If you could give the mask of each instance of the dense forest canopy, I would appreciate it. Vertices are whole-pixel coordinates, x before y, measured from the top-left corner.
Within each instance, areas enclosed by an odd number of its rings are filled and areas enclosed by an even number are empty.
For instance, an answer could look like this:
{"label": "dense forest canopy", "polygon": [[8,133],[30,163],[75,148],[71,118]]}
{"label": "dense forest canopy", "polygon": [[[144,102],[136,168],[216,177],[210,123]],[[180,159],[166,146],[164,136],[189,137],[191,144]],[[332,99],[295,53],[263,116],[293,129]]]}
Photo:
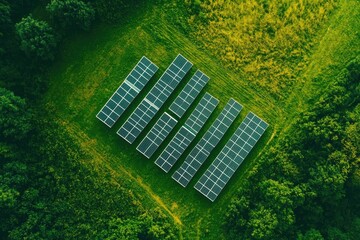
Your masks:
{"label": "dense forest canopy", "polygon": [[[161,205],[147,203],[134,186],[127,181],[125,177],[114,174],[112,169],[95,167],[92,163],[92,157],[83,147],[82,143],[68,132],[63,122],[53,120],[54,110],[45,105],[43,99],[50,85],[49,68],[57,61],[65,40],[71,42],[74,35],[87,33],[97,26],[120,25],[131,21],[130,16],[144,5],[144,1],[68,0],[0,0],[0,239],[171,239],[186,238],[181,231],[182,226],[174,222]],[[321,73],[310,80],[321,85],[309,99],[304,99],[306,105],[301,112],[292,115],[295,119],[288,129],[274,139],[270,146],[252,166],[248,175],[227,205],[222,219],[213,219],[220,228],[222,239],[358,239],[360,231],[360,58],[357,50],[357,57],[343,65]],[[252,85],[266,90],[275,99],[283,100],[289,97],[296,84],[301,84],[303,80],[299,77],[306,67],[331,14],[337,11],[343,1],[248,0],[240,1],[187,0],[169,4],[159,0],[150,3],[168,11],[169,23],[181,28],[182,34],[221,62],[224,67],[246,78]],[[206,229],[198,235],[206,238],[212,229]],[[200,225],[201,219],[193,222]],[[143,7],[150,12],[151,8]]]}
{"label": "dense forest canopy", "polygon": [[[39,4],[44,4],[40,1],[0,1],[0,40],[1,44],[0,73],[1,78],[0,87],[0,229],[0,239],[76,239],[80,238],[93,239],[132,239],[136,238],[151,239],[173,239],[177,230],[169,221],[162,211],[156,208],[150,209],[144,207],[125,183],[111,180],[109,172],[99,172],[82,164],[89,158],[80,146],[59,124],[51,120],[51,114],[38,101],[46,91],[47,81],[45,72],[55,57],[60,39],[70,33],[72,29],[89,30],[95,16],[95,10],[100,11],[88,3],[76,0],[64,1],[53,0],[46,7],[50,22],[36,18],[30,14]],[[102,1],[98,1],[94,6],[100,6]],[[116,13],[107,10],[108,15]],[[99,21],[102,16],[96,16]]]}
{"label": "dense forest canopy", "polygon": [[225,227],[231,236],[245,235],[255,239],[287,239],[287,237],[305,239],[356,239],[359,234],[360,226],[359,164],[360,106],[359,92],[360,88],[360,57],[352,62],[334,79],[330,82],[328,88],[318,97],[314,101],[313,108],[303,112],[291,131],[291,135],[280,141],[258,162],[246,184],[239,192],[238,196],[232,200],[225,222]]}

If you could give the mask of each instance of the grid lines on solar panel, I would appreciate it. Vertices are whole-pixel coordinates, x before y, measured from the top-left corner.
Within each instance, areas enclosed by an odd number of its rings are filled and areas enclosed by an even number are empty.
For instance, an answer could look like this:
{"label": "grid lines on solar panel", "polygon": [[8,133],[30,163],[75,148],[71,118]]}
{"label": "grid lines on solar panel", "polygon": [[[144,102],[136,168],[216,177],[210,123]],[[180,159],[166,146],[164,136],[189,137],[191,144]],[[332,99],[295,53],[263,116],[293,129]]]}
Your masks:
{"label": "grid lines on solar panel", "polygon": [[177,120],[170,116],[168,113],[164,112],[163,114],[158,120],[148,133],[146,136],[138,146],[137,149],[138,151],[148,158],[149,158],[154,154],[157,149],[162,143],[177,123]]}
{"label": "grid lines on solar panel", "polygon": [[158,67],[147,58],[144,55],[140,60],[125,79],[125,80],[113,94],[96,116],[98,119],[111,128],[120,117],[127,108],[138,94],[145,86],[158,69]]}
{"label": "grid lines on solar panel", "polygon": [[186,158],[182,165],[176,170],[172,176],[172,178],[185,188],[191,180],[202,165],[208,157],[212,151],[220,141],[230,126],[239,114],[243,106],[241,105],[233,99],[230,99],[222,111],[214,122],[208,130]]}
{"label": "grid lines on solar panel", "polygon": [[168,172],[190,143],[192,142],[195,137],[195,135],[185,127],[183,126],[182,126],[168,145],[155,162],[156,165],[166,172]]}
{"label": "grid lines on solar panel", "polygon": [[209,80],[209,77],[207,76],[199,70],[198,69],[174,101],[170,106],[170,111],[171,111],[180,118],[181,118],[193,102],[200,92],[205,86]]}
{"label": "grid lines on solar panel", "polygon": [[246,157],[265,131],[268,126],[268,124],[251,112],[250,112],[243,121],[213,162],[201,177],[194,187],[197,190],[210,200],[214,201]]}
{"label": "grid lines on solar panel", "polygon": [[214,97],[210,94],[206,93],[200,101],[185,123],[185,126],[191,130],[196,134],[198,133],[211,114],[219,103],[219,100]]}
{"label": "grid lines on solar panel", "polygon": [[218,104],[218,100],[211,95],[206,93],[200,101],[188,119],[192,119],[190,126],[185,123],[180,129],[154,163],[166,172],[168,172],[180,157],[193,140],[207,120]]}
{"label": "grid lines on solar panel", "polygon": [[186,74],[190,69],[192,67],[192,63],[185,58],[179,54],[166,70],[144,99],[142,101],[122,126],[116,133],[131,144],[132,144],[142,131],[147,125],[155,115]]}

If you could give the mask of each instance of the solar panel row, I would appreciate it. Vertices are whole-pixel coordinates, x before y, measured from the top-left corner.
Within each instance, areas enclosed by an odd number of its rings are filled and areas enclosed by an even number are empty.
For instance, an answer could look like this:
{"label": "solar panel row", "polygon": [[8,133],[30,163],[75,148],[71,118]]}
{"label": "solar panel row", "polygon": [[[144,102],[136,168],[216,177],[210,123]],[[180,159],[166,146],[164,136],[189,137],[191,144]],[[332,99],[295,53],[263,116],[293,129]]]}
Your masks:
{"label": "solar panel row", "polygon": [[180,168],[176,170],[172,176],[172,178],[185,188],[194,176],[201,166],[209,156],[212,151],[220,141],[228,129],[235,119],[239,114],[242,108],[240,104],[233,99],[230,99],[222,111],[212,125],[197,144],[192,150],[183,163]]}
{"label": "solar panel row", "polygon": [[268,124],[251,112],[250,112],[224,147],[213,162],[195,185],[194,188],[196,189],[205,196],[212,201],[214,201],[246,157],[265,131],[268,126]]}
{"label": "solar panel row", "polygon": [[180,93],[171,105],[169,109],[176,115],[177,115],[180,119],[193,102],[200,92],[205,86],[209,80],[209,77],[207,76],[199,70],[197,70],[193,76]]}
{"label": "solar panel row", "polygon": [[138,151],[148,158],[150,158],[155,152],[175,126],[177,124],[177,120],[176,120],[167,113],[165,111],[163,114],[151,129],[146,136],[138,146],[137,149]]}
{"label": "solar panel row", "polygon": [[179,54],[166,70],[154,86],[147,95],[130,116],[127,120],[118,131],[117,134],[123,138],[127,141],[132,144],[139,135],[155,115],[186,74],[190,69],[192,67],[192,63],[185,58]]}
{"label": "solar panel row", "polygon": [[97,118],[111,128],[123,113],[138,94],[141,91],[158,69],[158,67],[147,58],[143,56],[126,78],[125,80],[114,93],[99,112],[96,116]]}
{"label": "solar panel row", "polygon": [[206,93],[200,101],[192,113],[189,118],[176,134],[164,150],[157,159],[154,163],[166,172],[168,172],[180,157],[193,140],[207,120],[216,107],[219,101],[210,94]]}

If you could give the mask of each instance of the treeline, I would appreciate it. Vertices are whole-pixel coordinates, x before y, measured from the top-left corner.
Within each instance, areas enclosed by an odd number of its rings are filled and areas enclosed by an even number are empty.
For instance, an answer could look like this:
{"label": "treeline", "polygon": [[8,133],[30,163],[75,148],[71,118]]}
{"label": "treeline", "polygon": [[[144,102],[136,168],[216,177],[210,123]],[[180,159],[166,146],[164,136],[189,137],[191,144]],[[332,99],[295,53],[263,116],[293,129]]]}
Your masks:
{"label": "treeline", "polygon": [[90,156],[86,155],[72,138],[58,125],[50,120],[49,116],[33,111],[29,111],[29,107],[23,100],[7,90],[0,88],[0,139],[0,239],[7,239],[150,239],[174,239],[176,231],[173,225],[161,211],[145,209],[126,184],[119,179],[115,184],[112,180],[110,173],[89,169],[89,165],[82,162],[91,161]]}
{"label": "treeline", "polygon": [[[45,72],[55,59],[58,48],[63,38],[70,35],[75,32],[88,30],[96,23],[103,22],[108,23],[118,23],[125,20],[130,12],[144,2],[139,0],[127,1],[115,0],[117,1],[93,0],[53,0],[49,1],[33,0],[12,1],[0,0],[0,86],[4,87],[15,92],[18,95],[25,97],[30,100],[34,100],[38,99],[38,95],[44,92],[48,83]],[[39,18],[32,14],[36,8],[41,13]]]}
{"label": "treeline", "polygon": [[257,164],[246,182],[230,205],[226,215],[224,227],[230,239],[239,237],[243,239],[345,239],[358,239],[360,235],[360,113],[360,56],[353,61],[334,80],[316,79],[322,82],[329,82],[328,86],[321,95],[311,100],[312,107],[302,113],[297,122],[285,138],[280,140]]}
{"label": "treeline", "polygon": [[[56,58],[56,54],[63,38],[68,37],[76,31],[86,31],[99,21],[106,21],[120,17],[133,2],[116,1],[116,9],[111,1],[54,0],[50,1],[16,0],[8,1],[0,0],[0,214],[0,239],[175,239],[178,230],[169,219],[160,209],[146,209],[125,183],[119,178],[116,183],[110,173],[103,170],[91,168],[91,164],[83,164],[92,160],[71,137],[62,126],[52,120],[51,113],[40,102],[48,84],[46,72]],[[31,15],[35,8],[40,8],[42,18]]]}
{"label": "treeline", "polygon": [[313,41],[316,37],[319,30],[327,21],[338,4],[339,0],[318,0],[314,1],[280,0],[273,1],[265,0],[241,0],[236,1],[212,0],[185,0],[191,15],[189,22],[193,29],[194,34],[204,48],[213,53],[220,59],[224,65],[244,74],[248,80],[265,89],[275,97],[280,98],[286,97],[291,89],[304,66],[313,46]]}

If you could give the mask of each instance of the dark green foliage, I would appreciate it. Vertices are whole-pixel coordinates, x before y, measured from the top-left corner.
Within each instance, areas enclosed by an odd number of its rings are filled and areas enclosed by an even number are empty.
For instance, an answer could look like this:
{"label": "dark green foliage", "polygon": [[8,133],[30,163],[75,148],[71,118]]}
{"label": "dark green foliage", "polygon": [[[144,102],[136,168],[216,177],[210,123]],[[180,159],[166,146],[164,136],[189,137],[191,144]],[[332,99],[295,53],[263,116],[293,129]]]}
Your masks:
{"label": "dark green foliage", "polygon": [[50,13],[55,23],[60,26],[64,29],[76,29],[89,30],[95,16],[95,12],[91,5],[82,1],[78,0],[53,0],[48,4],[47,9]]}
{"label": "dark green foliage", "polygon": [[[96,239],[111,238],[174,239],[177,231],[168,217],[158,210],[146,210],[133,194],[130,188],[120,180],[113,177],[106,170],[92,169],[90,164],[84,164],[91,161],[91,157],[86,155],[64,129],[52,121],[48,115],[44,116],[43,107],[35,111],[24,100],[1,86],[6,86],[28,98],[39,99],[46,85],[44,73],[49,66],[48,61],[53,59],[56,46],[56,35],[60,35],[64,32],[54,32],[47,22],[34,19],[30,16],[24,18],[15,26],[12,22],[17,22],[33,8],[37,1],[13,1],[9,4],[5,1],[0,0],[0,117],[0,239]],[[70,1],[53,1],[48,7],[57,23],[66,30],[77,29],[89,29],[96,13],[88,2],[68,0]]]}
{"label": "dark green foliage", "polygon": [[27,135],[31,128],[31,122],[30,124],[31,115],[25,103],[25,100],[20,98],[16,96],[11,92],[3,88],[0,88],[0,135],[3,141],[5,140],[13,142],[13,141],[18,140],[24,139]]}
{"label": "dark green foliage", "polygon": [[[124,231],[126,238],[133,236],[149,239],[173,239],[176,232],[172,222],[161,211],[145,210],[129,188],[121,179],[113,178],[109,172],[92,169],[90,164],[83,163],[91,161],[91,157],[86,155],[64,129],[53,122],[41,107],[35,111],[25,101],[10,91],[0,87],[0,231],[0,239],[97,239],[115,236]],[[15,27],[12,19],[17,19],[32,8],[34,1],[12,1],[10,5],[0,0],[0,36],[1,48],[0,68],[1,86],[6,85],[29,97],[41,98],[45,77],[44,72],[47,68],[46,60],[53,60],[56,44],[55,33],[45,21],[39,21],[29,16],[21,20]],[[73,21],[77,28],[88,29],[94,17],[94,11],[89,4],[78,1],[64,1],[67,5],[54,10],[54,14],[65,14],[65,27],[70,28]],[[18,38],[22,41],[19,48]],[[22,54],[20,47],[28,57]],[[123,222],[123,226],[117,225]]]}
{"label": "dark green foliage", "polygon": [[141,3],[146,1],[136,0],[127,1],[125,0],[115,0],[111,1],[103,0],[91,0],[88,2],[91,2],[95,9],[99,20],[105,22],[112,24],[118,23],[122,21],[126,21],[126,19],[131,11],[136,11],[136,10]]}
{"label": "dark green foliage", "polygon": [[6,74],[12,71],[14,67],[7,64],[8,59],[9,55],[9,50],[10,52],[12,48],[11,41],[13,41],[12,36],[13,38],[14,34],[11,18],[11,9],[8,3],[4,1],[0,1],[0,81],[2,81],[2,79],[9,79],[8,75],[12,76],[16,75],[16,73]]}
{"label": "dark green foliage", "polygon": [[11,12],[11,18],[13,22],[17,22],[19,20],[24,16],[28,14],[37,6],[38,6],[41,1],[44,1],[42,0],[0,0],[3,2],[8,2],[9,6],[10,4]]}
{"label": "dark green foliage", "polygon": [[[44,70],[48,63],[43,61],[37,61],[42,58],[29,54],[30,58],[27,58],[25,52],[19,48],[21,48],[21,44],[19,44],[19,37],[16,31],[14,22],[18,22],[24,16],[21,14],[28,14],[33,8],[37,2],[28,0],[16,1],[17,0],[8,1],[0,0],[0,86],[11,90],[23,97],[33,100],[45,89],[46,84],[44,80],[46,78],[42,75]],[[36,40],[41,40],[38,36]],[[33,36],[36,37],[36,32]]]}
{"label": "dark green foliage", "polygon": [[301,240],[322,240],[324,239],[322,235],[318,230],[314,229],[312,229],[308,230],[303,236],[303,234],[299,234],[298,238],[296,239]]}
{"label": "dark green foliage", "polygon": [[[80,236],[91,238],[105,224],[107,217],[114,214],[119,217],[130,216],[136,213],[136,208],[132,203],[131,197],[124,188],[111,185],[106,181],[95,181],[96,175],[80,164],[79,160],[85,157],[70,138],[56,126],[46,127],[46,122],[40,121],[36,123],[43,128],[29,143],[26,149],[38,149],[24,161],[32,166],[28,174],[30,178],[26,189],[22,190],[17,207],[12,217],[21,221],[10,230],[9,237],[17,239],[26,237],[37,238],[48,238],[57,237],[73,238]],[[102,203],[100,208],[98,202]],[[41,146],[39,144],[41,138]]]}
{"label": "dark green foliage", "polygon": [[0,238],[3,239],[7,230],[16,224],[16,220],[10,217],[17,207],[18,202],[20,197],[21,191],[26,185],[28,179],[27,174],[28,170],[26,166],[17,159],[25,158],[25,154],[20,151],[20,147],[26,142],[29,132],[33,129],[32,122],[32,117],[31,110],[22,98],[16,96],[11,92],[0,87],[0,159],[0,223]]}
{"label": "dark green foliage", "polygon": [[357,232],[358,226],[356,220],[360,213],[359,194],[360,183],[359,179],[359,169],[360,104],[358,91],[360,84],[360,58],[357,58],[348,65],[318,98],[314,100],[313,107],[302,113],[300,119],[288,137],[282,140],[259,162],[245,187],[241,189],[238,197],[234,199],[230,205],[226,218],[225,228],[231,238],[238,236],[255,239],[285,239],[289,238],[308,239],[357,239],[358,235],[350,234],[351,231]]}
{"label": "dark green foliage", "polygon": [[335,227],[330,227],[327,232],[328,239],[333,240],[347,240],[348,238],[347,234],[343,232],[339,229]]}
{"label": "dark green foliage", "polygon": [[11,22],[10,7],[7,2],[1,2],[0,0],[0,38],[4,33],[3,31],[7,29]]}
{"label": "dark green foliage", "polygon": [[[159,211],[145,211],[142,206],[129,189],[120,179],[116,179],[116,184],[106,177],[109,173],[88,168],[84,163],[92,159],[81,151],[79,147],[71,137],[59,126],[46,120],[50,116],[41,117],[38,112],[38,118],[34,124],[36,128],[26,140],[18,144],[17,148],[8,148],[7,152],[16,151],[15,155],[10,153],[6,159],[1,157],[0,172],[0,239],[22,239],[26,238],[35,239],[76,239],[83,238],[87,239],[106,238],[118,239],[122,236],[127,239],[136,236],[148,239],[169,239],[174,238],[174,228],[165,215]],[[4,131],[8,130],[6,126]]]}
{"label": "dark green foliage", "polygon": [[149,212],[145,212],[137,218],[123,220],[119,218],[115,219],[111,219],[108,224],[107,228],[102,231],[99,237],[102,239],[152,239],[176,239],[171,224],[163,213],[160,210],[156,209]]}
{"label": "dark green foliage", "polygon": [[37,20],[30,16],[23,18],[20,22],[16,24],[16,31],[20,39],[21,44],[21,48],[29,57],[38,59],[43,60],[54,60],[54,53],[56,45],[56,39],[54,35],[54,31],[52,29],[45,21],[41,21]]}
{"label": "dark green foliage", "polygon": [[[44,106],[35,112],[25,99],[16,96],[9,91],[0,87],[0,239],[174,239],[178,237],[174,223],[160,211],[145,209],[128,185],[105,170],[92,169],[92,158],[84,153],[73,138],[49,116],[42,116]],[[290,136],[278,142],[254,168],[253,172],[236,197],[232,200],[226,215],[226,237],[237,239],[357,239],[360,234],[360,171],[359,167],[360,111],[359,59],[355,59],[336,79],[331,79],[329,86],[316,98],[312,99],[311,108],[301,114],[301,119],[293,128]],[[73,0],[53,1],[48,5],[55,25],[64,29],[56,28],[56,34],[46,22],[27,17],[14,27],[14,23],[27,16],[40,1],[20,0],[0,1],[0,85],[6,86],[28,98],[40,99],[46,80],[44,73],[48,66],[45,61],[53,58],[56,45],[55,35],[61,35],[64,31],[80,29],[89,30],[96,10],[97,20],[113,23],[127,21],[131,11],[136,12],[138,6],[146,1],[101,0],[77,1]],[[257,1],[265,13],[276,13],[282,19],[289,6],[285,4],[276,6],[267,1]],[[187,6],[191,6],[191,13],[199,14],[199,19],[206,19],[208,13],[201,10],[205,1],[189,0]],[[291,29],[283,34],[282,43],[290,43],[298,38]],[[272,38],[277,36],[271,22],[261,32]],[[299,52],[287,52],[283,58],[297,58],[301,52],[310,50],[306,47]],[[176,10],[181,4],[171,2],[173,14],[167,14],[172,17],[181,12]],[[266,65],[262,70],[272,69],[273,65]],[[244,26],[241,21],[236,21],[241,30]],[[255,43],[259,41],[244,41],[246,48],[250,42]],[[310,38],[314,33],[302,32]],[[227,59],[233,59],[232,54],[226,54]],[[33,120],[33,112],[37,113],[37,120]],[[292,49],[280,47],[279,51]],[[320,82],[328,80],[324,75]],[[224,49],[229,53],[234,49]],[[302,41],[296,46],[303,46]],[[199,222],[200,231],[203,224]],[[291,20],[298,22],[297,17]],[[284,72],[287,81],[288,73]],[[260,72],[255,68],[255,74]],[[234,43],[240,39],[236,37]],[[265,38],[259,35],[260,40]]]}

